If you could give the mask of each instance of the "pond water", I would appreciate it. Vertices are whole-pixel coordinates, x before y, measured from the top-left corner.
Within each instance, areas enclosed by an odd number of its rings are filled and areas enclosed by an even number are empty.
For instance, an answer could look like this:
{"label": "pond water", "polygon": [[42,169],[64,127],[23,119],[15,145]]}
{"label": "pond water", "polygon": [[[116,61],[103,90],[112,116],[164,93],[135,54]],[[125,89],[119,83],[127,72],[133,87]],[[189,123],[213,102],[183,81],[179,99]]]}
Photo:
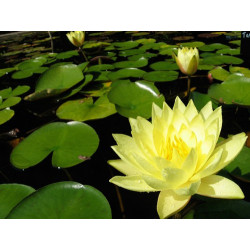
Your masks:
{"label": "pond water", "polygon": [[[121,134],[130,135],[131,131],[128,118],[140,115],[148,119],[151,115],[151,109],[148,109],[148,103],[152,104],[152,100],[161,103],[163,98],[171,108],[177,95],[187,104],[189,98],[187,94],[187,77],[179,71],[172,54],[180,47],[197,47],[200,54],[200,62],[198,70],[191,80],[191,97],[199,110],[207,101],[212,100],[214,106],[223,105],[223,125],[220,137],[226,138],[230,135],[250,131],[249,107],[250,101],[248,93],[250,81],[247,86],[238,86],[238,93],[233,89],[228,91],[210,86],[217,83],[225,82],[230,76],[233,82],[233,77],[240,82],[250,78],[249,66],[240,53],[240,32],[85,32],[85,42],[82,48],[84,55],[71,44],[66,36],[67,32],[14,32],[0,35],[0,91],[11,87],[14,91],[19,85],[18,95],[2,93],[2,101],[12,97],[11,104],[2,106],[1,110],[10,109],[14,111],[6,120],[0,125],[0,143],[1,151],[0,183],[19,183],[38,189],[50,184],[63,181],[72,181],[91,186],[101,191],[110,204],[113,218],[158,218],[156,207],[159,192],[146,193],[134,192],[118,187],[108,181],[113,177],[121,174],[106,162],[112,159],[119,159],[111,147],[116,144],[111,134]],[[24,139],[45,125],[56,122],[67,122],[73,120],[86,123],[94,129],[99,138],[95,153],[89,157],[82,156],[83,163],[77,162],[67,167],[59,167],[51,162],[51,155],[42,157],[29,167],[16,163],[20,160],[17,156],[10,160],[14,148]],[[221,207],[231,207],[225,213],[225,217],[234,218],[249,218],[250,196],[249,191],[250,167],[236,163],[219,173],[238,183],[245,195],[244,204],[229,200],[225,203],[215,204],[213,199],[194,196],[192,199],[200,204],[213,204],[217,213],[205,213],[207,218],[222,218]],[[55,151],[58,147],[51,144],[59,137],[47,131],[35,141],[34,150],[44,141]],[[156,94],[157,98],[130,85],[138,80]],[[115,82],[124,84],[124,89],[110,92]],[[249,160],[249,148],[245,146],[241,162]],[[71,142],[69,151],[78,150],[78,146]],[[24,150],[32,158],[33,147]],[[57,127],[55,130],[62,139],[64,135]],[[45,73],[54,69],[49,78]],[[80,103],[90,103],[80,109]],[[84,79],[78,74],[78,70],[83,72]],[[97,99],[101,104],[93,106]],[[91,143],[95,144],[94,133]],[[196,218],[204,216],[201,212]],[[242,214],[235,211],[244,210]],[[40,150],[47,151],[47,147]],[[89,62],[84,61],[86,56]]]}

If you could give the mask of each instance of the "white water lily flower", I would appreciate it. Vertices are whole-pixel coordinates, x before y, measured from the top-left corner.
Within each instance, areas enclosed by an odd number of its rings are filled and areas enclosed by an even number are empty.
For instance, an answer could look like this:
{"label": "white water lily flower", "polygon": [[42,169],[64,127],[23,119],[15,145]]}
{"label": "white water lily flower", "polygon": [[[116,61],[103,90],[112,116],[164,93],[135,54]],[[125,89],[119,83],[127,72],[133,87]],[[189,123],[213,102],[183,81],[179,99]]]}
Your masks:
{"label": "white water lily flower", "polygon": [[139,192],[150,192],[161,191],[158,199],[157,210],[160,218],[166,218],[176,213],[185,207],[193,194],[197,194],[215,198],[236,199],[243,199],[244,195],[239,186],[232,181],[216,174],[236,157],[241,150],[247,138],[244,132],[233,136],[217,144],[222,124],[222,119],[221,106],[213,111],[211,102],[208,102],[199,113],[191,99],[186,107],[177,96],[172,110],[165,102],[162,109],[153,103],[152,112],[152,123],[141,117],[129,119],[132,130],[132,137],[121,134],[117,134],[113,135],[118,145],[111,147],[121,159],[117,160],[109,160],[109,164],[125,175],[113,177],[110,182],[126,189]]}
{"label": "white water lily flower", "polygon": [[197,48],[193,48],[183,47],[178,49],[177,57],[174,53],[174,57],[178,66],[183,74],[190,76],[196,73],[199,63],[199,53]]}

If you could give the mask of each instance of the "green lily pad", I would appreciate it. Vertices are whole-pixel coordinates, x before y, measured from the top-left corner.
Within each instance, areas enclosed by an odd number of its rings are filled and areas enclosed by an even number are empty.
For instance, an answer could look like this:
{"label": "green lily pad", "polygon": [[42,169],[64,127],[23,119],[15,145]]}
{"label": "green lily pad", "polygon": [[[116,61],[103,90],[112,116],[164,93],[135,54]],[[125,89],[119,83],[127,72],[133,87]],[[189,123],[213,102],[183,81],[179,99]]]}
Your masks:
{"label": "green lily pad", "polygon": [[153,43],[157,41],[156,40],[152,38],[144,38],[136,40],[137,43],[145,44],[149,43]]}
{"label": "green lily pad", "polygon": [[63,65],[51,68],[41,75],[36,84],[35,90],[36,92],[49,89],[67,90],[79,82],[84,78],[82,71],[74,64],[69,64],[67,65]]}
{"label": "green lily pad", "polygon": [[33,59],[24,61],[16,65],[17,68],[21,71],[27,70],[31,70],[31,71],[38,68],[44,64],[42,63],[46,62],[47,61],[44,57],[45,61],[43,62],[41,59],[36,60],[38,59]]}
{"label": "green lily pad", "polygon": [[139,44],[138,42],[134,41],[128,41],[124,42],[116,42],[112,43],[112,45],[118,47],[118,50],[126,50],[134,48],[138,46]]}
{"label": "green lily pad", "polygon": [[179,44],[183,47],[196,47],[200,49],[200,47],[205,45],[205,43],[200,41],[195,41],[193,42],[187,42],[181,43]]}
{"label": "green lily pad", "polygon": [[104,81],[109,81],[108,74],[109,76],[110,71],[102,71],[98,72],[97,76],[94,71],[93,74],[94,72],[94,76],[93,81],[97,82]]}
{"label": "green lily pad", "polygon": [[150,43],[144,44],[144,45],[140,47],[140,49],[145,51],[148,50],[160,50],[160,49],[163,45],[167,45],[163,42],[158,42],[160,43]]}
{"label": "green lily pad", "polygon": [[165,48],[159,51],[159,54],[162,55],[167,55],[172,56],[172,55],[174,52],[177,53],[178,49],[176,48],[169,47],[171,48]]}
{"label": "green lily pad", "polygon": [[88,96],[99,97],[104,95],[109,92],[111,88],[111,83],[113,82],[107,82],[103,83],[98,83],[93,86],[90,89],[79,92],[81,93]]}
{"label": "green lily pad", "polygon": [[76,66],[78,66],[78,68],[82,69],[80,70],[84,72],[87,68],[87,67],[89,64],[89,62],[86,62],[82,63]]}
{"label": "green lily pad", "polygon": [[198,54],[201,55],[199,56],[203,58],[212,56],[216,56],[217,55],[213,52],[205,52]]}
{"label": "green lily pad", "polygon": [[108,79],[110,79],[112,81],[119,79],[132,77],[139,78],[143,76],[146,72],[142,70],[135,68],[124,68],[126,69],[121,69],[115,72],[111,72],[107,75]]}
{"label": "green lily pad", "polygon": [[110,45],[110,43],[104,42],[89,41],[87,42],[85,42],[83,46],[83,49],[89,49],[96,48],[102,46],[106,46]]}
{"label": "green lily pad", "polygon": [[33,69],[33,73],[40,74],[44,73],[45,71],[49,69],[49,67],[40,67],[38,68],[34,70]]}
{"label": "green lily pad", "polygon": [[227,171],[232,175],[237,178],[243,181],[250,182],[250,148],[249,148],[245,146],[243,148],[235,159],[228,165],[224,168]]}
{"label": "green lily pad", "polygon": [[227,45],[226,45],[219,43],[212,43],[214,44],[204,45],[200,47],[199,48],[200,51],[213,51],[221,49],[226,49],[230,47]]}
{"label": "green lily pad", "polygon": [[136,61],[140,59],[141,57],[148,58],[156,57],[157,55],[158,54],[146,52],[142,54],[139,54],[127,57],[128,60],[131,61]]}
{"label": "green lily pad", "polygon": [[196,219],[249,219],[250,217],[250,202],[249,202],[242,200],[217,200],[213,200],[208,202],[206,202],[200,205],[195,208],[194,217]]}
{"label": "green lily pad", "polygon": [[[49,67],[51,68],[63,65],[73,64],[73,62],[72,62],[66,61],[68,62],[59,62],[55,63]],[[78,64],[78,66],[79,66],[79,65]]]}
{"label": "green lily pad", "polygon": [[21,95],[26,92],[30,89],[30,87],[26,85],[21,85],[17,86],[13,91],[11,87],[4,89],[0,91],[0,95],[3,99],[7,99],[7,98]]}
{"label": "green lily pad", "polygon": [[116,109],[122,116],[136,118],[138,115],[147,119],[151,117],[152,107],[153,102],[157,104],[158,106],[162,106],[164,100],[164,96],[160,94],[158,90],[153,83],[145,81],[140,81],[132,82],[128,80],[119,80],[119,82],[114,82],[111,89],[108,94],[108,99],[109,97],[110,102],[115,103]]}
{"label": "green lily pad", "polygon": [[148,80],[146,81],[157,82],[164,82],[173,81],[177,79],[179,74],[177,71],[151,71],[153,72],[149,72],[143,75],[143,79]]}
{"label": "green lily pad", "polygon": [[230,74],[231,76],[230,72],[229,72],[223,68],[221,67],[216,67],[216,68],[210,71],[210,74],[211,72],[213,78],[221,81],[225,81]]}
{"label": "green lily pad", "polygon": [[135,61],[125,61],[117,62],[113,64],[115,68],[139,68],[147,66],[148,62],[148,60],[146,58],[142,57],[137,60]]}
{"label": "green lily pad", "polygon": [[0,109],[2,109],[13,106],[17,104],[21,101],[21,98],[19,97],[10,97],[8,98],[4,101],[1,103],[0,104]]}
{"label": "green lily pad", "polygon": [[212,70],[214,67],[214,65],[210,65],[200,64],[198,66],[198,70]]}
{"label": "green lily pad", "polygon": [[109,64],[102,64],[98,65],[90,66],[87,71],[88,72],[100,71],[107,70],[111,70],[115,68],[113,65]]}
{"label": "green lily pad", "polygon": [[229,48],[224,48],[226,49],[221,49],[216,51],[216,54],[223,54],[236,55],[240,55],[240,48],[235,49]]}
{"label": "green lily pad", "polygon": [[113,114],[116,113],[115,105],[109,102],[109,101],[106,95],[102,95],[96,102],[93,102],[93,98],[92,97],[81,99],[70,101],[64,103],[57,109],[56,114],[60,119],[72,120],[77,121],[84,121],[104,118]]}
{"label": "green lily pad", "polygon": [[68,51],[59,53],[56,55],[56,59],[68,59],[74,56],[79,56],[78,52],[76,51],[78,50],[70,50],[72,51]]}
{"label": "green lily pad", "polygon": [[245,77],[249,77],[250,79],[250,70],[248,68],[242,67],[238,67],[234,66],[236,67],[230,65],[229,70],[231,73],[240,73],[244,75]]}
{"label": "green lily pad", "polygon": [[54,122],[46,125],[38,129],[18,144],[13,150],[10,157],[11,163],[16,167],[22,169],[26,169],[39,163],[51,153],[53,152],[52,159],[52,166],[59,167],[65,168],[73,166],[82,162],[90,157],[97,149],[99,143],[99,139],[94,129],[86,124],[78,122],[70,122],[66,123],[60,122]]}
{"label": "green lily pad", "polygon": [[126,57],[134,55],[141,54],[145,53],[145,50],[139,49],[132,49],[130,50],[120,51],[119,54],[119,56],[124,57]]}
{"label": "green lily pad", "polygon": [[239,64],[243,63],[243,60],[239,58],[233,56],[221,55],[217,55],[219,56],[215,56],[205,57],[202,62],[204,64],[220,65],[225,64]]}
{"label": "green lily pad", "polygon": [[8,108],[7,108],[3,110],[0,110],[0,125],[6,122],[12,118],[13,117],[15,112],[12,110]]}
{"label": "green lily pad", "polygon": [[8,68],[0,69],[0,77],[1,77],[6,74],[8,74],[8,73],[13,71],[17,69],[14,67],[12,68]]}
{"label": "green lily pad", "polygon": [[13,209],[11,211],[7,217],[9,219],[111,219],[111,208],[106,198],[100,191],[90,186],[81,184],[76,182],[66,181],[51,184],[41,188],[23,200]]}
{"label": "green lily pad", "polygon": [[150,68],[157,71],[166,70],[177,70],[179,69],[176,63],[172,62],[163,61],[159,61],[159,62],[154,63],[150,65]]}
{"label": "green lily pad", "polygon": [[191,93],[191,98],[193,101],[198,111],[199,111],[210,101],[212,101],[212,105],[213,109],[215,109],[219,106],[218,105],[214,103],[210,97],[206,94],[201,93],[194,91],[192,92]]}
{"label": "green lily pad", "polygon": [[33,75],[33,71],[29,69],[25,70],[22,70],[14,72],[11,77],[13,78],[11,79],[24,79],[32,76]]}
{"label": "green lily pad", "polygon": [[233,104],[245,106],[250,106],[250,78],[244,77],[246,76],[233,75],[233,77],[229,78],[225,81],[220,84],[212,84],[208,90],[208,95],[212,98],[220,102],[222,102],[226,104]]}
{"label": "green lily pad", "polygon": [[29,101],[35,101],[41,99],[52,97],[60,94],[64,92],[66,90],[62,89],[44,89],[46,90],[39,91],[29,94],[29,95],[24,97],[24,100]]}
{"label": "green lily pad", "polygon": [[31,187],[25,185],[19,184],[1,184],[0,187],[0,219],[2,219],[6,217],[12,209],[26,197],[30,195],[32,193],[36,190]]}
{"label": "green lily pad", "polygon": [[235,40],[233,41],[229,41],[230,44],[234,44],[240,46],[241,44],[241,40]]}

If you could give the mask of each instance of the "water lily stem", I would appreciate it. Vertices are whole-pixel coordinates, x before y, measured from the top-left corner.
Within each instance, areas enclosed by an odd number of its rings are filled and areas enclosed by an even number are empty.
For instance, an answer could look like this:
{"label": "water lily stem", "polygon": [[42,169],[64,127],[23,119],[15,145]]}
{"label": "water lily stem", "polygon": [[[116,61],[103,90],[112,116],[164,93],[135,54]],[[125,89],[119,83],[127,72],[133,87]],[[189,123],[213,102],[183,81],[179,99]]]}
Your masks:
{"label": "water lily stem", "polygon": [[71,175],[68,170],[63,168],[64,173],[65,173],[69,180],[69,181],[73,181],[73,179]]}
{"label": "water lily stem", "polygon": [[79,53],[80,51],[83,56],[86,62],[88,62],[88,59],[81,47],[79,47]]}
{"label": "water lily stem", "polygon": [[5,182],[10,182],[9,178],[0,170],[0,175],[2,175],[2,177],[7,181]]}
{"label": "water lily stem", "polygon": [[53,54],[54,52],[54,48],[53,39],[50,31],[48,31],[48,33],[50,38],[51,44],[51,48]]}

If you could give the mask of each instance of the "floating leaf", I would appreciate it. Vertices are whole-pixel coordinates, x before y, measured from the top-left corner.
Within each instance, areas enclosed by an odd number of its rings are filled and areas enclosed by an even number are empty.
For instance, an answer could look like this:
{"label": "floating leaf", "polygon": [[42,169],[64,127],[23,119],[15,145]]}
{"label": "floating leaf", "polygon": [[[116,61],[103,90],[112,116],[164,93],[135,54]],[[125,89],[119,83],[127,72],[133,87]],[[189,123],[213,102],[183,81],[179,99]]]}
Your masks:
{"label": "floating leaf", "polygon": [[36,190],[34,188],[25,185],[19,184],[1,184],[0,187],[0,219],[2,219],[6,217],[12,209],[26,197],[28,196]]}
{"label": "floating leaf", "polygon": [[175,51],[177,54],[178,49],[176,48],[168,48],[160,50],[159,54],[162,55],[167,55],[172,56],[172,55]]}
{"label": "floating leaf", "polygon": [[110,79],[112,81],[119,79],[132,77],[139,78],[143,76],[146,72],[142,70],[134,68],[124,68],[126,69],[121,69],[115,72],[111,72],[107,75],[108,79]]}
{"label": "floating leaf", "polygon": [[198,66],[198,70],[212,70],[214,67],[214,65],[210,65],[200,64]]}
{"label": "floating leaf", "polygon": [[164,82],[173,81],[177,79],[179,74],[177,71],[152,71],[154,72],[149,72],[143,75],[143,78],[148,81],[157,82]]}
{"label": "floating leaf", "polygon": [[157,41],[156,40],[152,38],[144,38],[136,40],[137,43],[145,44],[149,43],[153,43]]}
{"label": "floating leaf", "polygon": [[200,49],[200,47],[205,45],[205,43],[200,41],[195,41],[193,42],[187,42],[181,43],[179,44],[183,47],[196,47]]}
{"label": "floating leaf", "polygon": [[[213,100],[206,94],[205,94],[194,91],[195,92],[191,92],[191,97],[198,111],[199,109],[199,111],[210,101],[211,101]],[[218,107],[218,105],[216,105],[213,101],[212,103],[213,110],[214,109]]]}
{"label": "floating leaf", "polygon": [[231,73],[221,67],[216,67],[216,68],[210,71],[210,74],[211,72],[213,78],[221,81],[225,81],[230,74]]}
{"label": "floating leaf", "polygon": [[26,92],[30,89],[30,87],[26,85],[20,85],[18,86],[14,89],[13,91],[11,87],[10,87],[6,89],[4,89],[0,91],[0,95],[3,99],[7,99],[7,98],[21,95]]}
{"label": "floating leaf", "polygon": [[49,69],[49,67],[40,67],[38,68],[34,70],[33,69],[33,73],[40,74],[44,73],[45,71]]}
{"label": "floating leaf", "polygon": [[2,109],[13,106],[17,104],[21,101],[21,98],[19,97],[10,97],[8,98],[3,102],[0,104],[0,109]]}
{"label": "floating leaf", "polygon": [[230,66],[229,69],[230,72],[233,73],[240,73],[244,75],[245,77],[249,77],[250,79],[250,70],[248,68],[242,67]]}
{"label": "floating leaf", "polygon": [[229,48],[224,48],[226,49],[221,49],[217,51],[216,50],[216,54],[223,54],[236,55],[240,55],[240,48],[235,49]]}
{"label": "floating leaf", "polygon": [[87,71],[88,72],[98,71],[109,70],[114,69],[114,66],[110,64],[102,64],[98,65],[90,66]]}
{"label": "floating leaf", "polygon": [[199,48],[200,51],[212,51],[220,49],[225,49],[230,47],[227,45],[226,45],[219,43],[212,43],[214,44],[204,45],[200,47]]}
{"label": "floating leaf", "polygon": [[219,56],[215,56],[205,57],[202,62],[204,64],[220,65],[223,64],[239,64],[243,63],[243,60],[239,58],[233,56],[221,55],[217,55]]}
{"label": "floating leaf", "polygon": [[113,114],[116,113],[115,105],[109,102],[109,101],[106,95],[102,95],[94,104],[92,97],[81,99],[70,101],[64,103],[57,109],[56,114],[60,119],[72,120],[77,121],[84,121],[104,118]]}
{"label": "floating leaf", "polygon": [[122,115],[126,117],[131,117],[136,118],[137,116],[141,116],[147,119],[151,116],[152,108],[152,102],[156,103],[158,106],[162,106],[164,100],[164,96],[160,94],[158,90],[153,83],[145,81],[140,81],[132,82],[128,80],[120,80],[113,83],[110,91],[108,95],[110,102],[114,103],[118,112]]}
{"label": "floating leaf", "polygon": [[70,58],[74,56],[79,56],[78,52],[76,51],[78,50],[70,50],[72,51],[68,51],[59,53],[56,55],[56,59],[66,59]]}
{"label": "floating leaf", "polygon": [[116,42],[112,43],[112,45],[118,47],[118,50],[126,50],[134,48],[138,46],[139,44],[138,42],[134,41],[128,41],[124,42]]}
{"label": "floating leaf", "polygon": [[8,108],[7,108],[3,110],[0,110],[0,125],[6,122],[12,118],[13,117],[15,112],[12,110]]}
{"label": "floating leaf", "polygon": [[51,184],[39,189],[19,203],[10,213],[7,217],[9,219],[111,219],[111,208],[105,196],[98,190],[90,186],[81,184],[76,182],[66,181]]}
{"label": "floating leaf", "polygon": [[130,61],[136,61],[142,57],[146,58],[150,58],[158,56],[156,55],[158,54],[146,52],[142,54],[132,55],[134,56],[129,56],[127,59]]}
{"label": "floating leaf", "polygon": [[250,148],[249,148],[245,146],[243,148],[235,159],[229,164],[224,168],[226,170],[232,175],[237,178],[244,181],[250,182]]}
{"label": "floating leaf", "polygon": [[33,70],[38,68],[43,65],[43,63],[47,61],[45,57],[44,59],[45,61],[40,60],[42,59],[33,59],[24,61],[16,65],[16,66],[20,71],[29,70],[33,71]]}
{"label": "floating leaf", "polygon": [[51,68],[41,75],[36,84],[35,90],[36,92],[48,89],[51,89],[66,90],[70,88],[79,82],[84,78],[82,71],[74,64],[69,64],[67,65],[63,65]]}
{"label": "floating leaf", "polygon": [[141,54],[145,53],[145,50],[139,49],[132,49],[130,50],[120,51],[119,54],[119,56],[124,57],[130,56],[134,55]]}
{"label": "floating leaf", "polygon": [[60,122],[54,122],[46,125],[38,129],[18,144],[13,150],[10,157],[10,160],[13,165],[18,168],[25,169],[35,165],[39,163],[51,153],[53,152],[52,159],[52,165],[56,167],[60,167],[64,168],[73,166],[84,161],[83,157],[89,158],[97,149],[99,143],[99,139],[94,129],[86,124],[78,122],[70,122],[66,123]]}
{"label": "floating leaf", "polygon": [[163,61],[159,61],[159,62],[154,63],[150,65],[150,67],[151,69],[159,71],[164,70],[177,70],[179,69],[176,63],[172,62]]}
{"label": "floating leaf", "polygon": [[140,49],[145,51],[148,50],[159,50],[162,46],[167,45],[163,42],[158,42],[160,43],[150,43],[144,44],[144,45],[140,47]]}
{"label": "floating leaf", "polygon": [[142,57],[137,60],[135,61],[125,61],[117,62],[113,64],[115,68],[139,68],[147,66],[148,62],[148,60],[146,58]]}
{"label": "floating leaf", "polygon": [[194,217],[196,219],[249,219],[250,217],[250,203],[246,201],[242,200],[217,200],[213,200],[208,202],[206,202],[200,205],[195,208]]}
{"label": "floating leaf", "polygon": [[33,71],[29,69],[25,70],[22,70],[14,72],[11,77],[14,79],[22,79],[30,77],[33,75]]}
{"label": "floating leaf", "polygon": [[89,96],[98,97],[102,96],[107,93],[108,93],[111,88],[111,83],[113,82],[104,82],[106,83],[101,83],[95,84],[92,88],[87,90],[81,91],[82,94]]}
{"label": "floating leaf", "polygon": [[212,98],[220,102],[227,104],[235,104],[245,106],[250,106],[250,78],[249,78],[242,76],[236,75],[232,75],[232,77],[226,78],[228,79],[220,84],[212,84],[208,90],[208,95]]}

